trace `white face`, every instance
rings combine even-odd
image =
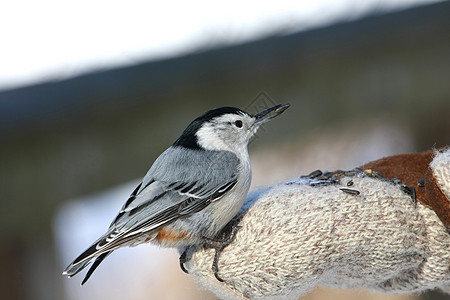
[[[247,145],[250,139],[256,132],[259,126],[254,126],[255,118],[243,113],[244,114],[233,114],[229,113],[215,118],[210,121],[203,124],[196,134],[199,145],[208,150],[226,150],[236,152],[240,152],[247,149]]]

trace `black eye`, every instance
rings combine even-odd
[[[242,121],[240,120],[236,120],[234,123],[236,127],[241,128],[243,125]]]

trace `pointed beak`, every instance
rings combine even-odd
[[[280,104],[255,114],[253,117],[256,118],[255,122],[253,123],[253,127],[262,125],[263,124],[279,115],[283,112],[288,108],[290,107],[290,104]]]

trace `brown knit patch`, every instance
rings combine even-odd
[[[430,205],[447,228],[450,228],[450,201],[440,188],[433,174],[433,170],[429,167],[426,176],[425,184],[426,194]]]

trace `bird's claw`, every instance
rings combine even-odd
[[[223,232],[223,238],[219,240],[204,237],[205,243],[205,245],[211,248],[215,249],[215,254],[213,262],[212,269],[214,275],[217,280],[221,282],[225,282],[224,281],[218,274],[219,269],[218,266],[218,262],[220,254],[221,254],[226,247],[232,243],[235,237],[237,232],[242,226],[235,225],[231,225],[231,231],[228,233],[227,231]]]
[[[179,262],[181,270],[187,274],[189,274],[188,270],[185,268],[184,264],[187,260],[187,249],[189,248],[186,248],[180,256],[179,258]]]

